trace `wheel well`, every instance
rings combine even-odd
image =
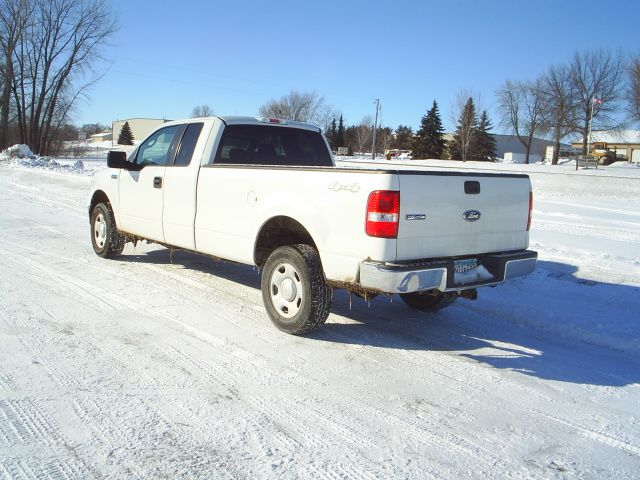
[[[306,244],[312,246],[317,249],[316,245],[311,236],[304,226],[292,218],[284,216],[278,216],[270,219],[262,226],[257,238],[254,250],[254,261],[256,265],[261,266],[265,263],[267,258],[273,250],[282,246],[298,244]]]
[[[93,210],[97,204],[101,203],[105,203],[106,204],[110,203],[109,199],[106,194],[102,191],[101,190],[97,190],[92,196],[89,208],[89,216],[90,220]]]

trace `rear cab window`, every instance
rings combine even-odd
[[[203,123],[191,123],[193,124],[188,124],[182,137],[179,145],[174,164],[176,166],[187,166],[190,164],[195,148],[197,142],[204,125]]]
[[[319,132],[298,128],[261,125],[227,125],[224,130],[214,160],[214,164],[252,165],[327,167],[333,166],[332,159],[323,137]]]

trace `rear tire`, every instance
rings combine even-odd
[[[114,258],[120,255],[124,249],[125,239],[117,229],[110,204],[106,203],[99,203],[94,208],[91,217],[90,228],[93,248],[96,254],[103,258]]]
[[[269,255],[262,271],[261,286],[264,304],[271,320],[277,328],[289,334],[300,335],[308,333],[316,329],[326,321],[331,307],[333,292],[331,287],[327,285],[317,250],[309,245],[300,244],[298,245],[279,247]]]
[[[407,294],[400,294],[400,296],[407,305],[415,309],[422,311],[435,311],[446,307],[453,303],[458,296],[456,292],[441,292],[437,290],[431,290],[433,291],[405,293]]]

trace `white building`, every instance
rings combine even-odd
[[[507,161],[515,163],[524,163],[526,155],[526,147],[521,143],[516,135],[508,135],[496,134],[494,137],[496,141],[496,151],[497,157],[502,158]],[[555,145],[553,141],[533,137],[530,152],[530,163],[538,162],[545,158],[546,147]],[[563,143],[561,146],[565,146]]]
[[[113,142],[116,143],[119,137],[121,129],[125,122],[128,122],[132,132],[135,142],[137,143],[143,140],[154,130],[160,125],[171,120],[164,119],[144,118],[128,118],[130,119],[117,120],[112,123]]]
[[[101,132],[103,133],[98,133],[90,136],[88,141],[95,143],[99,143],[105,141],[113,141],[112,132]]]

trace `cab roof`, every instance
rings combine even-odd
[[[210,120],[213,118],[218,118],[227,125],[268,125],[280,127],[291,127],[309,130],[317,132],[321,132],[320,128],[314,125],[304,122],[289,120],[261,117],[241,116],[215,116],[211,117],[191,118],[190,119],[178,120],[166,123],[163,126],[170,124],[175,124],[192,123],[197,121]]]

